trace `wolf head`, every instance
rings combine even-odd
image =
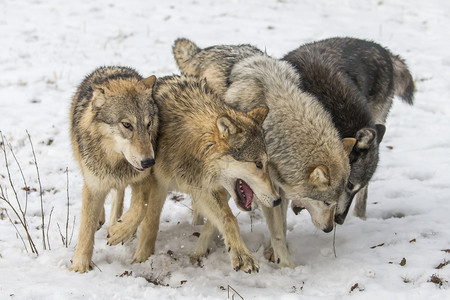
[[[253,109],[246,113],[239,112],[234,116],[220,116],[216,121],[216,125],[217,129],[215,138],[218,151],[224,154],[220,157],[219,164],[220,171],[224,184],[225,188],[235,200],[238,207],[243,210],[251,210],[252,201],[256,197],[261,204],[270,207],[280,204],[281,200],[273,185],[268,172],[268,157],[266,151],[266,147],[262,131],[261,126],[268,112],[268,108],[264,106]]]
[[[100,84],[94,84],[92,96],[92,110],[94,114],[94,121],[98,123],[103,136],[102,143],[106,143],[109,145],[104,149],[110,149],[118,154],[122,155],[131,166],[138,171],[143,171],[155,164],[154,153],[152,142],[155,138],[158,124],[157,109],[152,97],[152,89],[156,79],[155,75],[141,80],[133,79],[124,79],[110,80]]]
[[[335,222],[335,214],[341,209],[341,205],[346,199],[346,194],[345,187],[349,172],[349,166],[345,162],[347,157],[335,156],[335,158],[329,158],[321,164],[313,164],[306,170],[305,174],[306,178],[301,181],[301,188],[295,185],[289,187],[283,186],[287,199],[292,199],[292,208],[295,214],[299,214],[305,208],[311,216],[311,219],[314,225],[325,232],[329,232],[333,229]],[[350,138],[343,140],[344,149],[348,154],[355,143],[355,139]],[[295,195],[296,191],[303,189],[301,197]],[[341,174],[347,174],[347,176],[341,176]]]
[[[336,223],[342,225],[344,222],[349,210],[355,195],[364,187],[368,184],[376,169],[379,158],[379,145],[382,140],[386,129],[384,125],[378,123],[373,130],[373,128],[361,128],[356,134],[356,143],[351,151],[349,156],[351,167],[351,172],[346,187],[346,192],[347,196],[345,200],[340,203],[340,208],[335,217]]]

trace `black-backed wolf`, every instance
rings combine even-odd
[[[346,209],[338,213],[335,219],[338,224],[343,224],[355,194],[356,198],[354,214],[361,218],[365,218],[368,187],[368,183],[375,171],[379,160],[379,145],[384,135],[386,118],[392,105],[394,95],[398,96],[409,104],[413,104],[414,83],[411,75],[403,59],[376,43],[364,40],[352,38],[331,38],[324,40],[303,45],[287,54],[283,59],[293,65],[299,74],[301,79],[299,87],[315,96],[331,114],[334,123],[342,137],[354,137],[357,141],[350,155],[351,172],[346,188],[347,194]],[[302,207],[302,203],[293,203],[298,212]]]

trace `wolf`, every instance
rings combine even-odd
[[[228,204],[229,195],[235,199],[239,205],[245,209],[251,207],[254,198],[263,206],[272,207],[280,204],[281,200],[269,176],[268,169],[268,156],[261,126],[268,112],[268,108],[262,105],[246,112],[233,109],[208,87],[205,81],[193,76],[178,76],[174,75],[158,79],[153,89],[153,97],[159,109],[159,125],[156,152],[157,161],[148,180],[150,195],[145,217],[142,221],[138,238],[138,245],[132,262],[143,262],[153,253],[159,225],[160,214],[168,192],[175,190],[191,195],[194,209],[213,223],[219,230],[223,236],[229,252],[232,266],[236,271],[240,270],[250,273],[259,271],[259,264],[246,247],[241,237],[237,221]],[[123,220],[117,226],[132,228],[126,235],[117,230],[117,235],[113,234],[107,239],[112,245],[129,238],[129,233],[137,228]],[[191,261],[202,258],[195,253],[191,253]]]
[[[300,89],[300,78],[295,70],[289,63],[272,58],[250,45],[223,46],[219,45],[202,49],[188,39],[180,38],[175,41],[173,49],[175,59],[182,73],[192,75],[206,77],[207,83],[216,91],[223,93],[225,102],[238,109],[249,110],[260,105],[268,105],[269,112],[263,126],[269,157],[269,169],[270,175],[282,198],[282,207],[273,209],[262,207],[271,236],[271,241],[274,251],[269,247],[265,257],[284,266],[294,266],[286,246],[286,212],[289,200],[303,201],[306,205],[315,226],[328,233],[333,229],[335,213],[346,209],[341,204],[346,197],[345,188],[350,172],[350,168],[348,155],[356,140],[352,138],[341,139],[333,123],[330,115],[314,97]],[[195,248],[205,250],[213,232],[211,225],[207,222],[198,243]]]
[[[376,169],[379,159],[379,147],[386,130],[385,123],[395,95],[408,104],[413,105],[414,82],[406,64],[400,56],[392,54],[389,50],[374,42],[360,39],[344,37],[335,37],[303,45],[285,55],[282,59],[293,65],[301,78],[299,87],[315,96],[323,105],[331,115],[334,123],[341,137],[354,137],[357,141],[350,154],[351,172],[346,187],[347,198],[345,204],[346,209],[337,213],[335,217],[336,223],[343,224],[354,197],[356,197],[354,215],[365,220],[368,191],[368,184]],[[292,203],[298,213],[302,208],[302,203]]]
[[[131,185],[133,201],[137,203],[145,202],[148,196],[148,185],[143,183],[149,178],[151,168],[155,163],[155,155],[154,151],[158,124],[158,109],[152,96],[152,89],[156,80],[155,76],[144,78],[133,69],[127,67],[112,66],[97,68],[81,82],[72,100],[70,120],[71,124],[70,135],[75,159],[79,164],[84,180],[82,192],[82,206],[80,227],[77,246],[70,269],[82,273],[89,271],[94,245],[94,235],[99,223],[104,223],[104,214],[103,207],[106,196],[112,190],[116,191],[116,198],[123,198],[123,191],[127,185]],[[120,216],[121,211],[112,211],[116,219]],[[135,212],[131,211],[125,218],[130,218]]]

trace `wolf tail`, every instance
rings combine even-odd
[[[175,41],[173,48],[173,53],[177,64],[180,70],[184,70],[186,63],[197,53],[201,50],[196,44],[189,40],[184,38],[180,38]]]
[[[409,71],[408,68],[403,59],[398,56],[392,55],[393,68],[394,76],[394,91],[395,95],[400,97],[402,100],[411,105],[413,104],[413,102],[415,87],[414,82],[412,76]]]

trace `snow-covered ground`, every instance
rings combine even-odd
[[[7,139],[21,165],[29,190],[26,215],[30,231],[40,256],[27,251],[7,217],[5,207],[14,222],[19,220],[5,203],[0,200],[0,299],[228,299],[305,299],[449,299],[450,266],[444,266],[450,259],[450,150],[450,1],[340,0],[336,1],[314,0],[261,0],[119,1],[2,0],[0,6],[0,129]],[[251,43],[275,57],[280,57],[300,44],[333,36],[348,36],[369,39],[380,43],[405,58],[416,81],[417,89],[414,106],[410,107],[396,99],[387,123],[387,132],[381,146],[381,161],[369,189],[368,217],[365,222],[350,215],[343,226],[338,226],[336,234],[336,258],[333,252],[333,234],[326,234],[315,229],[306,212],[298,216],[288,212],[288,243],[297,267],[293,269],[279,269],[264,259],[263,250],[269,238],[261,212],[241,213],[235,208],[244,240],[260,261],[259,275],[233,271],[220,237],[214,241],[210,254],[201,267],[191,265],[187,254],[198,238],[193,233],[201,231],[201,227],[191,225],[190,200],[174,201],[169,196],[163,211],[155,255],[143,264],[129,264],[137,243],[136,239],[114,247],[106,246],[106,226],[97,232],[93,261],[98,267],[86,275],[68,271],[77,240],[81,202],[82,177],[72,155],[69,136],[69,110],[72,94],[85,75],[100,65],[124,65],[136,68],[141,74],[162,76],[178,73],[170,48],[177,37],[188,37],[202,47],[218,44]],[[39,187],[27,129],[33,142],[43,191],[43,203],[51,250],[43,250]],[[10,150],[6,148],[11,175],[23,208],[25,201],[24,183]],[[15,197],[10,185],[3,152],[0,152],[0,184],[14,204]],[[59,228],[65,237],[68,198],[69,203],[69,239],[75,218],[73,237],[68,248],[63,245]],[[429,281],[433,275],[442,280],[442,286]],[[16,224],[18,231],[26,238],[20,224]]]

